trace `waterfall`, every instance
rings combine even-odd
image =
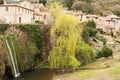
[[[17,62],[15,50],[14,45],[12,40],[12,42],[13,50],[15,59],[16,69],[18,72],[19,74],[19,70]]]
[[[18,77],[20,75],[17,62],[16,55],[13,42],[11,41],[13,49],[13,52],[12,49],[7,39],[4,41],[6,41],[6,45],[8,49],[8,53],[13,67],[15,77]]]

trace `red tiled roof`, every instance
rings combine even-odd
[[[41,7],[40,10],[40,12],[48,12],[48,9],[46,8]]]

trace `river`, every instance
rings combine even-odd
[[[54,76],[54,72],[52,70],[43,69],[39,70],[32,71],[21,73],[21,74],[18,78],[12,79],[15,80],[52,80],[53,76]]]

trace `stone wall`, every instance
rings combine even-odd
[[[42,28],[43,38],[43,42],[42,53],[44,58],[48,58],[49,53],[52,48],[52,44],[53,46],[52,41],[52,37],[50,33],[50,29],[51,29],[50,25],[40,25],[40,28]]]

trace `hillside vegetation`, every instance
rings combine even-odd
[[[105,14],[106,10],[108,11],[106,12],[110,12],[108,13],[112,12],[117,15],[120,16],[120,0],[96,0],[96,4],[99,4],[102,8],[102,9]]]
[[[88,13],[100,15],[104,15],[102,16],[108,15],[113,13],[119,16],[120,16],[120,0],[78,0],[74,2],[72,6],[72,9],[76,9],[76,8],[83,11],[83,12]]]
[[[81,10],[86,13],[90,14],[94,14],[101,15],[105,16],[113,13],[119,16],[120,16],[120,0],[47,0],[47,4],[48,2],[49,4],[55,2],[57,2],[68,8],[70,10]]]
[[[41,3],[43,3],[45,5],[52,4],[53,2],[57,2],[68,8],[69,10],[73,9],[71,10],[81,10],[86,13],[91,14],[95,14],[104,16],[114,13],[116,15],[120,16],[120,0],[40,0],[37,2]],[[6,0],[7,3],[15,3],[20,2],[18,1],[16,2],[14,1],[16,0]],[[34,2],[36,2],[38,1],[28,0],[29,1],[33,3]],[[3,2],[3,0],[0,0],[0,4],[4,3]],[[23,0],[19,0],[21,1],[25,1]]]

